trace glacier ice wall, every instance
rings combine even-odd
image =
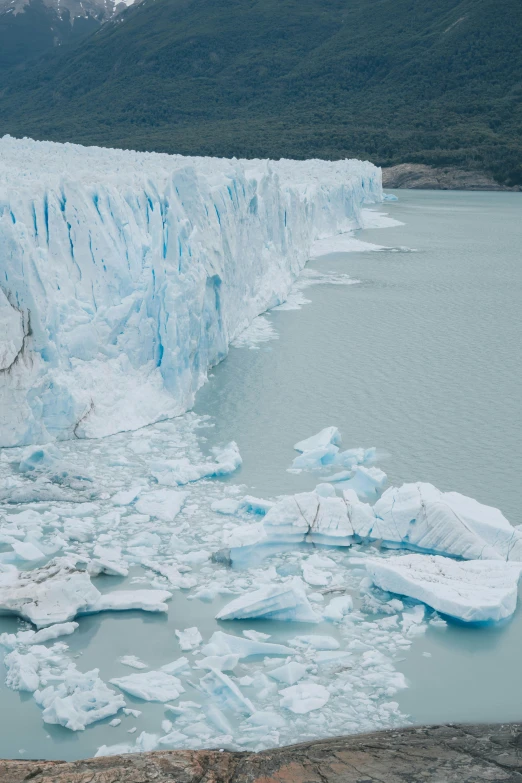
[[[225,357],[229,343],[260,313],[284,300],[292,283],[307,261],[312,241],[359,227],[361,205],[382,200],[381,170],[364,162],[233,160],[174,156],[15,139],[7,136],[0,140],[0,446],[10,446],[75,437],[99,437],[177,415],[189,408],[209,368]]]

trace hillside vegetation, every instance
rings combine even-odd
[[[4,72],[0,77],[0,133],[147,150],[223,156],[321,158],[362,157],[384,166],[405,162],[451,165],[491,172],[501,183],[522,184],[522,1],[516,0],[215,0],[145,0],[88,37],[16,72]]]

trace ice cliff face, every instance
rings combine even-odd
[[[361,205],[382,200],[380,169],[358,161],[248,161],[182,157],[2,138],[0,144],[0,447],[76,437],[98,437],[176,415],[190,407],[197,389],[205,381],[207,370],[226,356],[230,341],[258,314],[284,300],[293,280],[303,268],[314,240],[358,227]]]

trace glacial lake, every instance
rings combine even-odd
[[[299,309],[273,311],[264,317],[273,329],[272,340],[233,348],[198,394],[195,413],[210,417],[210,427],[194,431],[202,449],[236,440],[244,462],[238,472],[193,490],[198,502],[233,485],[242,485],[242,491],[264,499],[313,489],[322,476],[287,472],[295,453],[291,445],[329,425],[337,425],[343,436],[343,448],[376,446],[379,457],[376,464],[387,473],[390,484],[427,480],[442,490],[455,490],[501,509],[513,525],[521,524],[519,477],[522,455],[520,423],[521,364],[522,238],[522,194],[397,191],[398,200],[378,207],[405,225],[360,231],[357,238],[391,248],[381,252],[337,253],[312,261],[308,268],[319,272],[314,283],[301,292],[310,301]],[[522,679],[519,674],[522,639],[522,611],[519,607],[511,621],[495,627],[430,626],[407,647],[393,653],[394,668],[405,676],[409,686],[393,695],[405,722],[502,721],[522,719]],[[189,599],[184,591],[175,592],[168,615],[158,616],[137,611],[99,614],[79,618],[79,630],[63,639],[80,671],[98,667],[103,681],[133,673],[116,660],[132,653],[156,668],[182,655],[174,630],[196,625],[206,642],[216,629],[237,634],[252,627],[272,635],[270,641],[285,643],[298,633],[330,634],[345,648],[351,639],[334,625],[233,621],[233,629],[213,617],[231,598],[222,594],[211,602]],[[43,723],[41,711],[31,696],[5,687],[5,667],[0,662],[0,757],[69,758],[92,756],[100,746],[133,741],[141,731],[158,733],[164,707],[126,696],[127,705],[142,712],[139,718],[125,717],[119,727],[108,727],[109,718],[78,732]],[[64,447],[91,468],[100,482],[113,474],[125,479],[128,462],[113,457],[140,439],[128,434],[106,441],[77,442]],[[140,587],[141,569],[133,568],[127,580],[102,575],[95,583],[102,592]],[[292,741],[330,733],[319,717],[296,728]],[[207,697],[198,690],[196,676],[186,678],[184,699],[204,703]],[[16,633],[20,626],[15,618],[0,618],[0,632]],[[353,724],[332,725],[331,734],[359,726],[355,717]],[[255,672],[244,666],[237,676],[260,675],[262,661]],[[292,573],[296,562],[282,559],[278,565]],[[360,730],[373,726],[366,710]],[[168,437],[168,428],[158,428],[155,435]],[[347,276],[360,282],[347,286]],[[185,746],[197,746],[189,737]]]
[[[333,423],[343,433],[343,446],[374,446],[387,457],[378,461],[392,484],[426,480],[444,491],[454,490],[501,509],[513,526],[522,524],[519,475],[522,467],[522,194],[415,191],[394,191],[400,201],[384,204],[382,209],[405,225],[359,232],[359,238],[376,244],[414,249],[418,252],[379,252],[336,254],[309,263],[320,272],[347,273],[361,283],[352,286],[318,285],[303,291],[312,302],[299,311],[274,312],[269,316],[280,338],[251,351],[233,348],[225,362],[214,369],[214,378],[200,391],[196,411],[210,413],[215,419],[216,442],[236,438],[244,459],[241,478],[257,495],[311,490],[310,474],[293,475],[285,472],[292,455],[291,445],[303,437]],[[400,667],[411,685],[396,698],[415,723],[522,720],[522,678],[518,676],[522,636],[522,607],[511,621],[501,627],[467,628],[453,623],[443,634],[430,629],[415,644]]]

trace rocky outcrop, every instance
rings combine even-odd
[[[39,761],[0,761],[0,779],[1,783],[83,783],[183,783],[477,783],[483,781],[502,783],[522,783],[522,724],[472,725],[458,726],[452,724],[321,740],[257,753],[235,753],[223,751],[169,751],[99,758],[73,762]]]
[[[443,190],[503,191],[516,191],[521,189],[517,187],[512,188],[501,185],[485,173],[478,171],[468,171],[452,167],[437,168],[422,164],[403,163],[392,167],[382,169],[382,175],[383,187],[388,188],[430,189]]]

